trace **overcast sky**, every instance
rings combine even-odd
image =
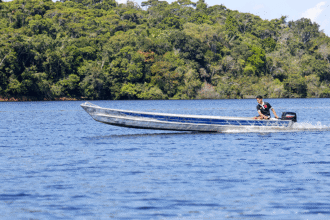
[[[241,12],[248,12],[259,16],[263,19],[271,20],[272,19],[279,18],[283,15],[288,17],[287,21],[297,20],[303,17],[308,18],[320,25],[320,30],[324,30],[324,33],[330,36],[330,0],[274,0],[270,1],[264,0],[204,0],[210,6],[223,4],[223,5],[232,10],[237,10]],[[132,0],[141,5],[141,2],[146,0]],[[116,0],[117,2],[122,3],[126,3],[127,0]],[[167,0],[170,4],[174,0]],[[197,0],[192,0],[193,2],[197,2]]]

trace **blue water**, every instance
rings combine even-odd
[[[330,219],[330,99],[266,99],[272,104],[279,115],[284,111],[292,111],[297,113],[299,122],[293,131],[279,132],[271,131],[255,132],[199,133],[144,130],[116,127],[96,122],[79,106],[82,102],[34,102],[0,103],[0,219],[282,219]],[[235,116],[256,116],[256,100],[250,100],[128,101],[92,101],[101,107],[146,111],[206,115]]]

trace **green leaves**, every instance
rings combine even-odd
[[[300,36],[301,41],[305,44],[307,43],[313,38],[319,35],[319,25],[316,23],[315,22],[313,23],[310,19],[306,18],[302,18],[294,22],[292,21],[288,23],[288,25],[294,32]]]
[[[164,29],[170,28],[175,29],[182,29],[182,22],[179,17],[174,15],[175,16],[166,17],[164,20],[163,18],[162,24],[165,25],[161,28]]]
[[[181,78],[181,74],[179,72],[175,71],[175,67],[169,62],[165,61],[159,61],[154,64],[151,68],[152,77],[151,80],[152,84],[157,85],[163,92],[169,96],[173,96],[176,92],[176,88],[178,87],[180,78]]]
[[[6,88],[5,92],[12,95],[17,95],[21,93],[22,91],[22,83],[17,80],[15,76],[11,75],[13,76],[10,76],[8,81],[9,81],[8,85],[7,86],[7,90]]]
[[[79,68],[78,72],[82,75],[84,76],[82,80],[79,84],[79,88],[81,93],[83,97],[87,97],[93,99],[100,99],[105,97],[106,96],[105,92],[106,92],[104,88],[107,80],[106,75],[102,70],[97,62],[84,62],[84,65]],[[78,77],[74,75],[70,77],[72,78],[69,82],[74,85],[76,85]],[[65,83],[61,83],[62,85]]]
[[[307,85],[305,79],[305,78],[298,74],[293,74],[288,76],[288,78],[284,80],[284,87],[287,91],[287,97],[292,98],[303,98],[307,97]]]
[[[262,94],[269,97],[328,97],[330,77],[330,59],[329,38],[319,30],[319,25],[304,18],[294,21],[287,22],[285,16],[269,21],[254,15],[231,10],[222,5],[209,6],[202,0],[195,3],[189,0],[180,0],[170,3],[165,1],[151,0],[142,3],[142,8],[131,0],[124,4],[119,4],[113,0],[64,0],[54,2],[50,0],[16,0],[0,3],[0,96],[33,96],[40,100],[64,97],[98,99],[180,99],[207,98],[242,98]]]
[[[225,29],[229,39],[235,38],[237,35],[238,29],[238,25],[236,19],[230,14],[229,14],[226,19],[225,24]]]
[[[264,67],[265,59],[265,51],[262,49],[258,47],[254,46],[252,46],[251,49],[252,54],[247,60],[250,65],[250,67],[256,71],[261,72],[263,67]]]
[[[37,34],[47,34],[49,31],[51,24],[51,20],[49,19],[43,19],[40,15],[36,15],[35,17],[34,15],[34,19],[29,21],[29,26],[34,33]]]
[[[269,37],[263,40],[262,41],[262,45],[263,49],[267,51],[268,52],[272,52],[274,51],[276,46],[276,41],[271,37]]]

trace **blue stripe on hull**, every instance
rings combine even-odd
[[[154,115],[150,114],[146,114],[127,112],[119,112],[122,114],[127,115],[125,116],[138,117],[156,119],[156,120],[172,122],[188,123],[201,124],[208,124],[223,125],[244,126],[288,126],[290,122],[291,121],[271,121],[267,120],[263,121],[259,120],[246,120],[224,119],[212,119],[194,118],[186,117],[168,116]]]

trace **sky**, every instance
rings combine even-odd
[[[208,6],[219,5],[223,5],[228,8],[232,10],[237,10],[240,12],[245,12],[260,16],[263,19],[271,20],[282,16],[286,16],[288,17],[287,21],[294,21],[299,19],[303,17],[308,18],[320,25],[320,30],[323,30],[326,35],[330,37],[330,0],[274,0],[270,1],[266,0],[205,0]],[[132,0],[140,5],[141,5],[141,2],[147,0]],[[117,2],[122,3],[126,3],[128,0],[116,0]],[[166,0],[170,3],[174,0]],[[193,2],[197,2],[197,0],[192,0]]]

